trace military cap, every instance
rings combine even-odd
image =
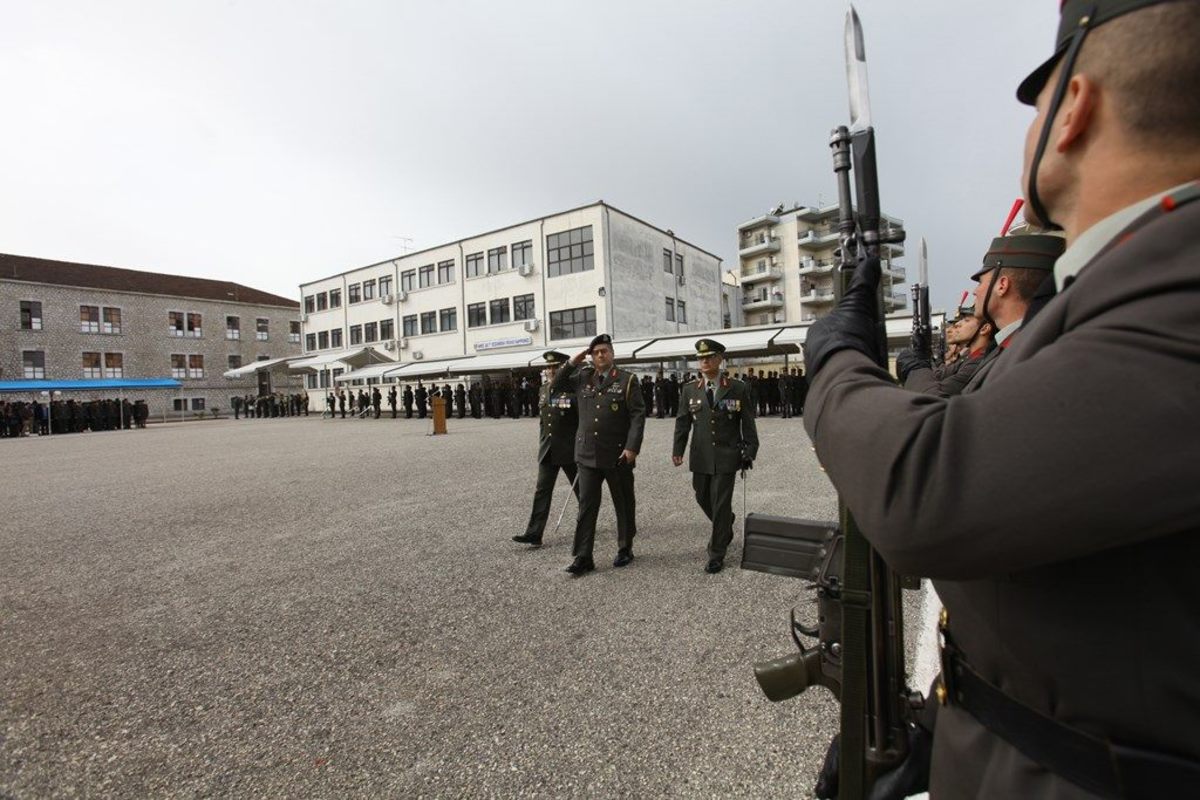
[[[699,340],[695,343],[696,353],[698,357],[703,357],[718,354],[723,354],[727,348],[718,341],[711,339],[705,338]]]
[[[955,316],[946,322],[947,325],[955,324],[963,319],[973,317],[975,316],[975,307],[973,303],[972,305],[963,305],[957,308]]]
[[[589,345],[589,351],[599,345],[606,344],[612,347],[612,337],[608,334],[600,334],[592,339]]]
[[[543,357],[547,365],[558,365],[566,362],[569,358],[569,356],[559,351],[553,350],[544,352]]]
[[[1020,268],[1050,271],[1065,248],[1065,241],[1062,236],[1049,233],[1013,235],[995,238],[983,259],[983,266],[972,275],[972,279],[978,281],[984,273],[996,268]]]
[[[1017,89],[1017,100],[1028,105],[1034,105],[1048,78],[1059,61],[1067,52],[1074,37],[1083,30],[1093,30],[1101,25],[1127,13],[1162,3],[1169,0],[1064,0],[1061,5],[1061,13],[1053,55],[1025,78]]]

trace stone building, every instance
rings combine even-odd
[[[269,384],[280,379],[267,371],[240,381],[225,379],[222,372],[252,361],[299,355],[301,339],[299,302],[231,282],[0,254],[0,380],[173,377],[184,383],[180,390],[155,390],[142,393],[149,405],[152,419],[168,415],[230,408],[231,397],[270,391],[299,391],[299,378],[282,387]]]

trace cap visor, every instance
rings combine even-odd
[[[1017,98],[1021,103],[1032,106],[1036,105],[1037,97],[1041,92],[1054,68],[1064,51],[1060,51],[1052,55],[1049,59],[1039,66],[1024,79],[1019,86],[1016,93]]]

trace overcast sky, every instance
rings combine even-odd
[[[831,127],[848,122],[842,38],[845,3],[820,0],[781,2],[325,2],[240,0],[96,2],[0,0],[0,252],[232,280],[294,298],[299,283],[400,255],[409,243],[417,250],[601,199],[736,263],[736,225],[780,203],[816,204],[837,199],[826,142]],[[934,305],[953,305],[1019,191],[1023,137],[1032,113],[1013,99],[1016,84],[1051,51],[1057,3],[1041,0],[988,4],[950,0],[861,0],[885,211],[905,220],[910,243],[928,237]],[[916,273],[916,246],[903,263]]]

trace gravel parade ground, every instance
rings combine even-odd
[[[575,501],[557,535],[550,532],[568,492],[560,476],[545,547],[534,551],[508,540],[525,529],[535,480],[536,420],[450,420],[448,436],[428,437],[428,420],[324,420],[314,417],[156,425],[150,429],[3,441],[5,490],[0,500],[0,797],[754,797],[808,797],[836,720],[836,704],[822,689],[781,705],[766,701],[753,679],[751,663],[793,651],[786,613],[806,593],[799,581],[740,570],[741,486],[735,491],[736,535],[724,573],[705,575],[707,523],[692,496],[689,472],[669,464],[673,421],[650,419],[636,472],[639,530],[633,565],[614,570],[615,524],[607,489],[597,531],[597,571],[577,580],[567,574]],[[749,480],[749,511],[833,519],[835,492],[817,465],[800,420],[760,419],[762,450]]]

